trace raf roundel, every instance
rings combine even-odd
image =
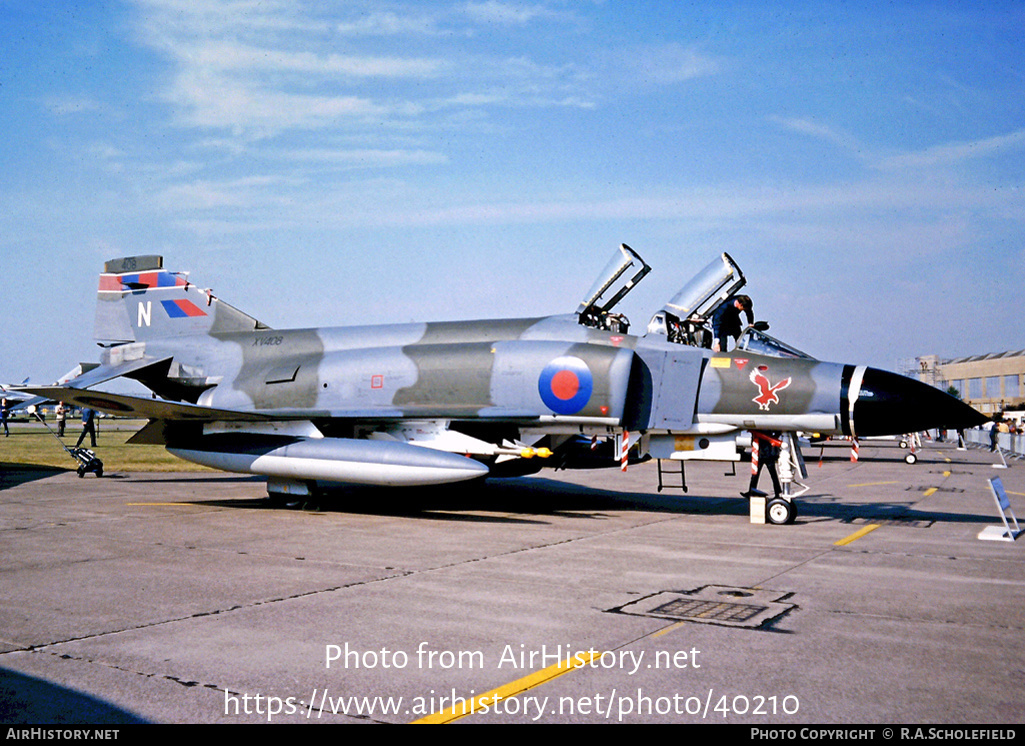
[[[593,388],[593,380],[590,370],[581,359],[569,355],[552,360],[542,371],[538,383],[539,393],[544,404],[555,413],[566,415],[574,414],[582,410],[590,399]]]

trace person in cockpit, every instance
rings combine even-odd
[[[747,325],[754,324],[753,305],[751,298],[746,295],[735,295],[728,299],[717,308],[712,317],[712,327],[713,331],[712,348],[714,352],[725,352],[727,348],[728,338],[732,337],[735,343],[744,328],[741,323],[741,311],[747,316]]]

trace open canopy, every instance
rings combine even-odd
[[[736,292],[747,282],[739,267],[728,254],[722,252],[721,256],[712,261],[688,282],[664,307],[664,311],[681,320],[703,321],[709,318],[723,301]]]
[[[610,312],[651,269],[635,251],[625,244],[621,245],[580,304],[576,312],[582,325],[606,329],[610,328]]]

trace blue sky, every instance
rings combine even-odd
[[[45,382],[97,354],[91,338],[97,274],[107,258],[155,252],[221,297],[275,327],[539,315],[572,311],[619,242],[630,244],[655,268],[624,307],[637,328],[715,254],[727,250],[745,270],[757,313],[779,337],[823,359],[893,367],[916,354],[960,355],[1025,348],[1020,319],[1025,275],[1025,4],[1020,3],[620,2],[592,0],[301,3],[270,0],[135,0],[77,3],[0,0],[0,237],[5,283],[0,380]]]

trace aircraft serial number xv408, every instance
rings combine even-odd
[[[711,314],[746,282],[730,256],[721,254],[656,313],[644,335],[630,334],[627,319],[611,310],[650,269],[636,252],[623,244],[575,313],[537,318],[284,330],[273,329],[193,284],[184,273],[166,271],[159,255],[109,260],[100,276],[95,333],[103,349],[99,366],[61,386],[25,388],[32,393],[119,415],[143,416],[150,421],[130,442],[159,443],[181,458],[223,470],[266,475],[271,493],[304,494],[321,483],[377,485],[425,485],[533,473],[545,467],[596,466],[592,440],[605,439],[632,458],[738,461],[756,431],[780,432],[796,452],[796,431],[871,437],[942,427],[971,427],[984,420],[978,412],[943,392],[907,378],[869,367],[817,361],[750,326],[730,353],[706,349]],[[138,380],[158,397],[150,398],[95,391],[93,386],[121,377]],[[786,495],[768,510],[772,523],[793,520],[793,505]]]

